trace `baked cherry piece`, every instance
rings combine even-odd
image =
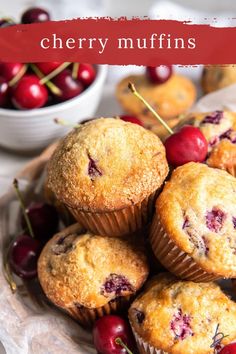
[[[128,347],[131,352],[134,352],[135,345],[133,336],[130,328],[127,322],[122,318],[118,316],[112,315],[107,315],[97,320],[94,326],[93,331],[93,339],[96,350],[101,354],[127,354],[126,350],[121,344],[117,344],[116,341],[118,338]]]
[[[96,76],[96,72],[94,67],[93,66],[93,65],[85,63],[80,63],[82,64],[79,64],[78,74],[77,75],[77,79],[86,87],[88,87],[94,80]]]
[[[19,71],[23,69],[24,64],[20,63],[11,63],[1,62],[0,65],[0,75],[6,79],[8,81],[12,80],[19,72]]]
[[[37,274],[37,260],[39,256],[41,250],[41,246],[38,240],[34,239],[30,236],[26,234],[21,235],[17,236],[11,245],[9,251],[9,263],[13,272],[20,277],[24,279],[30,279],[34,278]]]
[[[143,124],[137,117],[133,116],[125,115],[121,115],[120,118],[121,120],[132,123],[142,126],[143,126]]]
[[[27,207],[26,212],[29,218],[32,229],[35,237],[42,242],[46,241],[50,238],[56,233],[58,229],[59,219],[56,209],[52,206],[46,203],[40,202],[33,202]],[[27,229],[25,218],[22,216],[21,224],[23,229]]]
[[[46,88],[40,83],[40,79],[34,75],[24,75],[18,82],[12,91],[12,102],[16,108],[23,109],[30,109],[39,108],[45,105],[48,99],[48,93]]]
[[[60,62],[44,62],[40,63],[36,63],[37,66],[41,72],[45,75],[47,75],[53,71],[57,68],[63,63]]]
[[[62,91],[61,95],[57,97],[59,101],[65,101],[75,97],[76,96],[80,94],[83,90],[83,85],[79,81],[72,78],[70,70],[64,70],[60,73],[52,80],[55,85]]]
[[[9,100],[9,88],[8,83],[5,78],[1,77],[0,78],[0,107],[5,107],[7,104]]]
[[[225,346],[219,353],[220,354],[236,354],[236,343],[232,343],[230,344]]]
[[[160,66],[154,67],[148,66],[146,69],[146,74],[149,80],[153,83],[157,84],[161,84],[165,82],[171,77],[173,70],[171,65],[162,65]]]
[[[21,19],[21,23],[26,24],[42,22],[48,21],[50,20],[50,16],[48,12],[42,8],[34,7],[35,8],[30,8],[23,13]]]
[[[166,149],[166,154],[168,162],[174,167],[182,165],[189,162],[203,162],[206,158],[208,150],[208,144],[205,137],[202,133],[199,128],[191,126],[183,126],[178,132],[174,133],[167,138],[164,144]]]

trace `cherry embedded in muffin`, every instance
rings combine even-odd
[[[207,212],[206,217],[206,224],[209,230],[210,230],[217,233],[222,229],[224,222],[226,218],[226,214],[223,211],[216,207],[215,206],[212,210]]]
[[[91,179],[92,180],[93,180],[97,177],[103,176],[102,175],[102,173],[97,165],[97,162],[88,154],[89,161],[88,166],[88,174]]]
[[[103,286],[102,285],[101,293],[105,296],[110,296],[113,292],[114,296],[118,296],[122,294],[120,293],[127,292],[132,292],[134,291],[133,287],[125,276],[112,273],[107,278]]]
[[[223,111],[214,111],[216,112],[212,112],[209,116],[208,114],[202,121],[201,124],[212,124],[219,125],[221,121],[223,118]]]
[[[173,316],[173,320],[172,320],[170,325],[171,329],[174,333],[176,339],[184,340],[185,339],[189,336],[193,336],[194,334],[191,328],[191,317],[188,315],[183,313],[181,308],[179,308],[177,313]]]

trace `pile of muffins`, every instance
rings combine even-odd
[[[170,174],[163,144],[155,134],[138,125],[113,118],[100,118],[86,123],[76,128],[61,141],[49,162],[47,172],[46,191],[62,213],[70,215],[76,222],[53,237],[45,246],[38,261],[38,274],[41,285],[49,300],[77,320],[83,327],[90,327],[96,319],[106,314],[115,313],[128,309],[129,319],[140,353],[154,354],[173,353],[177,354],[196,353],[200,354],[217,353],[223,346],[236,341],[236,303],[228,298],[218,285],[210,281],[225,278],[236,278],[236,178],[227,172],[207,165],[192,162],[179,167]],[[155,272],[149,264],[150,255],[146,244],[150,243],[155,258],[170,272],[149,276]],[[195,123],[204,120],[196,117]],[[230,113],[224,113],[228,120]]]

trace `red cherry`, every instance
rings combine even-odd
[[[171,65],[160,65],[162,66],[152,67],[148,66],[146,69],[146,74],[149,80],[153,83],[157,84],[161,84],[165,82],[171,77],[173,70]]]
[[[208,150],[208,144],[205,137],[202,133],[199,128],[191,126],[184,126],[177,132],[173,134],[167,138],[164,144],[166,149],[166,154],[168,162],[172,165],[176,167],[192,161],[195,162],[203,162],[206,158]]]
[[[128,352],[120,345],[115,342],[117,338],[120,338],[127,347],[133,352],[135,347],[133,336],[130,328],[127,322],[122,318],[118,316],[112,315],[107,315],[97,320],[94,326],[93,331],[93,339],[96,350],[101,354],[125,354]]]
[[[236,354],[236,343],[232,343],[230,344],[225,346],[219,353],[220,354]]]
[[[35,7],[36,8],[30,8],[23,13],[21,19],[21,23],[26,24],[41,22],[49,21],[50,20],[50,16],[48,12],[45,10],[44,9]]]
[[[8,83],[5,78],[1,77],[0,78],[0,107],[4,107],[8,104],[9,98],[9,88]]]
[[[133,116],[126,115],[122,115],[121,114],[120,119],[126,122],[128,122],[133,123],[138,125],[143,126],[143,124],[137,117]]]
[[[38,240],[42,241],[46,241],[53,236],[56,232],[58,228],[59,218],[56,209],[52,206],[48,204],[41,202],[32,202],[26,210],[26,212],[29,218],[31,226],[33,230],[34,235]],[[22,216],[21,224],[23,229],[27,229],[27,223],[26,225],[25,217]]]
[[[16,238],[11,245],[9,251],[9,263],[11,267],[13,272],[20,277],[24,279],[29,279],[34,278],[37,274],[37,260],[40,253],[41,248],[40,244],[38,240],[34,239],[26,234],[23,234],[16,237]]]
[[[0,64],[0,75],[6,79],[8,81],[9,81],[15,77],[23,67],[25,65],[21,63],[9,63],[3,62],[1,63]]]
[[[41,72],[45,75],[47,75],[53,71],[57,68],[63,63],[59,62],[41,62],[43,63],[39,62],[41,63],[36,63],[37,66]]]
[[[63,92],[60,96],[57,96],[58,100],[63,101],[65,101],[74,97],[78,95],[83,91],[83,87],[81,83],[78,81],[73,79],[69,70],[64,70],[60,73],[52,80],[55,85]]]
[[[78,74],[77,75],[77,79],[86,87],[88,87],[94,80],[96,76],[96,72],[94,67],[93,66],[93,65],[85,63],[80,63],[82,64],[79,64]]]
[[[12,101],[15,107],[21,109],[30,109],[39,108],[45,105],[47,101],[48,97],[48,93],[45,86],[41,85],[38,77],[34,75],[24,75],[18,82],[12,91]]]

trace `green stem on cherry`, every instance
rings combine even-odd
[[[54,95],[59,96],[62,94],[61,90],[54,84],[50,81],[48,81],[45,83],[50,90]],[[40,79],[44,78],[44,75],[43,74],[38,68],[35,64],[30,64],[31,68]]]
[[[4,272],[5,278],[13,294],[16,292],[17,288],[17,286],[12,277],[12,272],[11,274],[10,268],[8,262],[4,262]]]
[[[55,117],[54,122],[59,125],[64,126],[75,128],[79,128],[81,125],[82,124],[77,124],[69,123],[69,122],[62,119],[56,118]]]
[[[73,63],[72,73],[72,77],[73,79],[77,79],[79,67],[80,64],[78,63]]]
[[[30,220],[26,211],[24,201],[21,193],[19,189],[18,182],[18,180],[14,178],[13,185],[18,198],[23,214],[23,215],[25,219],[26,224],[31,237],[33,238],[35,237],[34,234],[31,224]]]
[[[115,343],[119,345],[124,348],[127,352],[129,354],[133,354],[132,352],[122,340],[120,337],[118,337],[115,339]]]
[[[13,87],[23,76],[26,73],[28,66],[27,64],[24,64],[17,74],[10,80],[8,84],[10,86],[8,87]]]
[[[173,131],[168,125],[159,115],[151,106],[137,91],[133,83],[129,83],[128,86],[128,87],[133,94],[140,100],[141,100],[148,109],[152,112],[155,117],[166,129],[166,130],[171,134],[175,133]]]
[[[60,73],[72,63],[69,62],[65,62],[63,63],[50,73],[46,76],[43,77],[40,81],[40,82],[42,85],[45,84],[56,76]]]

